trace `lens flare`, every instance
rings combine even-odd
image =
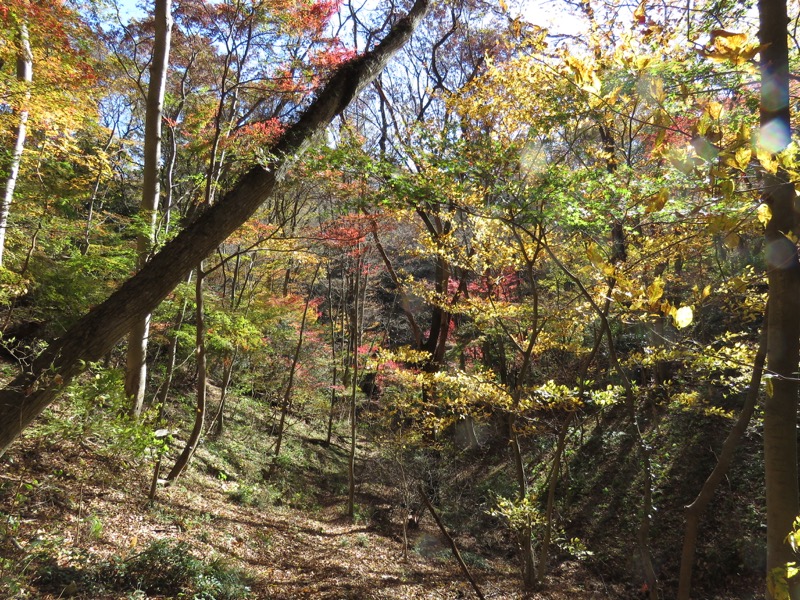
[[[787,147],[791,140],[791,134],[787,123],[780,119],[774,119],[760,129],[759,143],[761,147],[772,153],[778,153]]]

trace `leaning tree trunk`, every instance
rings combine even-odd
[[[268,165],[254,165],[222,199],[206,211],[160,251],[134,276],[126,282],[104,302],[89,312],[61,337],[51,343],[26,370],[17,376],[0,391],[0,453],[4,453],[21,432],[56,398],[73,378],[85,370],[87,363],[99,360],[141,319],[154,310],[195,265],[209,254],[254,213],[271,194],[296,159],[311,143],[316,134],[321,133],[380,72],[392,56],[405,44],[428,9],[430,0],[417,0],[407,16],[399,21],[375,49],[347,63],[337,70],[296,122],[285,131],[270,152],[276,158]]]
[[[27,132],[27,123],[29,114],[25,104],[30,95],[26,89],[23,99],[22,105],[17,111],[18,120],[16,129],[14,133],[14,147],[11,153],[8,163],[3,170],[6,176],[5,189],[2,201],[0,205],[0,266],[2,266],[11,204],[13,199]],[[17,40],[17,80],[27,87],[32,81],[32,67],[33,61],[27,26],[24,22],[19,25]]]
[[[685,507],[684,511],[686,524],[681,555],[677,600],[690,600],[692,574],[699,527],[701,518],[714,496],[716,489],[726,476],[740,442],[749,424],[757,403],[767,349],[767,332],[765,323],[762,327],[758,349],[755,356],[748,391],[745,402],[734,425],[728,433],[718,457],[716,465],[706,480],[694,501]]]
[[[767,367],[771,375],[771,393],[767,394],[764,416],[764,438],[767,527],[767,598],[778,598],[778,593],[771,584],[785,578],[788,563],[797,559],[786,538],[800,509],[797,456],[798,363],[800,358],[800,265],[795,244],[786,234],[795,233],[798,220],[795,189],[786,172],[779,168],[775,174],[764,172],[764,202],[770,206],[772,214],[765,231],[769,305],[767,324]],[[791,138],[789,97],[788,21],[786,0],[759,0],[760,27],[759,31],[761,80],[760,143],[763,149],[771,153],[780,152],[788,146]],[[793,597],[800,595],[794,582]]]
[[[137,268],[142,269],[153,248],[156,226],[157,209],[160,190],[159,185],[162,129],[161,125],[172,28],[171,0],[155,0],[155,33],[148,89],[145,122],[143,185],[140,213],[145,228],[137,235]],[[125,381],[125,395],[131,402],[131,413],[139,418],[144,402],[146,383],[146,363],[150,318],[149,313],[136,321],[129,332]]]

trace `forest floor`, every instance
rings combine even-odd
[[[160,489],[154,504],[147,503],[149,477],[147,465],[124,465],[111,456],[98,454],[90,442],[29,438],[17,443],[0,466],[2,526],[0,530],[0,583],[8,597],[50,600],[67,597],[99,600],[189,597],[177,589],[158,594],[108,588],[84,574],[99,564],[124,564],[157,539],[184,542],[180,548],[205,561],[221,561],[245,574],[253,599],[446,599],[475,597],[429,514],[424,517],[418,529],[410,533],[408,559],[403,559],[402,536],[371,523],[369,518],[345,518],[343,495],[304,509],[281,503],[266,506],[252,502],[248,486],[207,473],[201,457],[176,485]],[[481,559],[470,567],[486,598],[581,599],[631,597],[621,588],[605,584],[576,561],[559,564],[540,590],[522,594],[515,562]]]

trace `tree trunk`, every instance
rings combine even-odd
[[[800,268],[795,244],[784,234],[795,232],[798,219],[794,186],[783,169],[774,174],[764,172],[764,202],[770,206],[772,215],[765,232],[769,304],[767,324],[767,367],[771,375],[771,393],[767,394],[764,416],[764,439],[767,525],[767,598],[778,597],[772,585],[776,576],[785,577],[787,563],[797,559],[786,539],[800,508],[800,494],[798,490],[797,437],[796,429],[798,398],[797,368],[800,356]],[[791,138],[789,97],[788,22],[786,0],[759,0],[759,40],[762,46],[760,53],[761,85],[760,125],[761,131],[759,143],[769,152],[776,153],[785,149]],[[797,585],[792,583],[793,597],[797,596]]]
[[[570,411],[564,420],[560,429],[547,487],[548,491],[544,518],[545,522],[545,527],[540,548],[538,568],[538,580],[543,581],[547,573],[549,558],[549,551],[552,537],[554,508],[555,504],[555,493],[568,433],[576,411]]]
[[[0,208],[0,266],[2,266],[8,225],[8,219],[15,189],[27,132],[27,123],[29,114],[25,105],[30,93],[26,92],[22,106],[17,110],[18,122],[14,136],[14,148],[10,155],[10,160],[3,170],[6,177],[5,191]],[[27,26],[24,22],[19,25],[17,40],[17,56],[16,75],[18,81],[29,85],[32,81],[32,67],[33,59]]]
[[[336,326],[333,311],[333,296],[331,272],[330,266],[325,270],[327,271],[328,293],[328,303],[330,316],[331,354],[332,373],[331,377],[330,406],[327,426],[326,445],[330,445],[332,437],[332,431],[337,394],[336,389],[338,373],[338,366],[337,362],[338,358],[336,350]]]
[[[175,331],[170,343],[166,374],[155,399],[156,403],[162,405],[158,412],[163,412],[163,407],[168,398],[172,383],[177,362],[178,342],[179,344],[178,335],[183,323],[188,305],[188,301],[184,300],[179,314],[176,320]],[[191,277],[188,277],[187,283],[191,283]]]
[[[759,340],[759,346],[755,357],[747,397],[736,422],[725,439],[715,467],[708,477],[694,501],[685,508],[686,525],[682,549],[677,600],[690,600],[691,578],[696,548],[697,536],[700,520],[713,497],[717,487],[727,473],[740,440],[749,423],[755,408],[758,396],[767,349],[766,317]]]
[[[429,0],[417,0],[408,15],[397,22],[385,39],[370,52],[343,65],[320,91],[295,124],[288,128],[271,150],[275,160],[267,166],[254,165],[215,206],[207,210],[162,249],[139,271],[106,300],[83,317],[61,337],[51,343],[26,370],[9,382],[0,392],[0,453],[4,453],[21,432],[51,403],[74,377],[84,371],[88,362],[100,360],[140,320],[150,313],[195,266],[251,216],[272,193],[277,183],[283,179],[296,158],[310,145],[315,135],[322,132],[337,115],[341,114],[357,94],[378,75],[392,56],[405,44],[429,7]]]
[[[352,378],[350,404],[350,446],[348,460],[348,492],[347,515],[352,518],[355,516],[355,466],[357,423],[357,394],[359,370],[358,355],[361,340],[360,313],[360,297],[362,261],[357,259],[355,266],[355,288],[353,317],[350,324],[351,331],[352,365]]]
[[[207,362],[205,342],[205,327],[203,293],[204,281],[203,264],[202,262],[197,266],[195,291],[196,297],[196,349],[197,375],[195,419],[192,431],[182,452],[166,479],[171,482],[178,478],[188,465],[199,443],[202,434],[206,411],[207,387]]]
[[[520,548],[520,556],[523,584],[525,588],[530,589],[536,585],[537,575],[532,538],[532,526],[529,522],[517,532],[518,543]],[[510,442],[517,479],[519,500],[523,501],[528,495],[528,485],[520,444],[513,417],[509,417],[510,422],[511,438]]]
[[[459,551],[457,546],[451,535],[447,531],[442,521],[424,490],[423,486],[420,483],[418,491],[426,507],[431,514],[439,529],[447,541],[453,555],[459,565],[460,569],[467,579],[480,600],[485,600],[485,597],[474,578],[471,574]]]
[[[147,261],[153,247],[156,228],[156,217],[160,190],[159,181],[159,165],[161,157],[162,115],[172,28],[171,0],[155,0],[155,34],[148,89],[145,121],[144,162],[142,196],[139,214],[148,227],[137,235],[137,268],[141,269]],[[131,403],[131,413],[139,418],[144,402],[146,383],[146,362],[150,317],[149,312],[135,322],[129,333],[126,363],[125,392]]]
[[[319,270],[319,265],[317,265],[305,303],[300,325],[298,341],[295,348],[281,408],[281,414],[278,428],[274,458],[268,473],[267,478],[271,478],[277,467],[285,431],[285,423],[291,407],[295,376],[299,362],[301,349],[303,344],[309,306],[312,298],[313,287]]]
[[[571,424],[576,417],[576,411],[571,410],[565,419],[560,430],[552,466],[547,482],[548,493],[546,502],[544,531],[539,555],[538,572],[538,581],[544,581],[548,567],[555,509],[555,494],[562,462],[564,458],[567,437]],[[593,348],[581,365],[577,379],[579,383],[578,398],[583,398],[587,382],[587,374],[599,351],[603,341],[604,330],[597,331]],[[611,304],[613,289],[616,283],[612,281],[605,295],[606,299],[601,313],[607,318]]]
[[[237,351],[235,348],[233,353],[225,358],[219,406],[208,428],[208,435],[217,438],[221,437],[224,432],[224,411],[235,363],[237,356]]]

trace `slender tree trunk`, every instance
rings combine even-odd
[[[332,431],[337,394],[336,389],[338,370],[336,346],[336,328],[333,311],[333,299],[332,280],[329,266],[327,270],[328,288],[328,302],[330,313],[331,356],[332,371],[331,378],[330,403],[330,408],[328,417],[326,441],[326,445],[330,445],[332,436]]]
[[[545,511],[545,525],[539,557],[538,570],[539,581],[543,581],[547,573],[552,535],[556,488],[566,445],[566,439],[572,423],[575,418],[576,412],[570,411],[562,425],[557,442],[553,463],[547,483],[548,492]],[[586,387],[588,370],[595,359],[602,344],[604,331],[600,330],[596,336],[593,348],[581,365],[578,377],[579,385],[578,398],[582,398]],[[607,317],[611,304],[611,299],[614,283],[606,291],[606,299],[603,309],[603,314]]]
[[[86,223],[84,230],[84,238],[81,244],[81,254],[85,256],[88,252],[90,245],[90,237],[92,231],[95,205],[98,199],[101,184],[103,180],[103,174],[104,170],[102,166],[98,168],[89,202],[89,208]],[[107,153],[116,136],[117,123],[112,126],[111,131],[103,148],[103,153]]]
[[[555,454],[548,481],[548,491],[544,518],[545,526],[545,530],[542,539],[539,556],[538,569],[538,580],[544,580],[548,569],[550,544],[552,539],[553,517],[555,502],[555,493],[562,461],[566,440],[575,412],[571,411],[564,420],[561,426],[556,446]]]
[[[360,311],[361,270],[362,266],[361,260],[356,260],[355,286],[353,318],[350,325],[351,329],[352,364],[352,378],[350,404],[350,446],[348,460],[348,492],[347,515],[352,518],[355,516],[355,468],[357,421],[357,394],[359,370],[358,353],[361,340],[360,335],[361,331],[359,315]]]
[[[681,558],[677,600],[690,600],[691,580],[700,520],[711,501],[718,486],[726,475],[733,460],[734,454],[750,421],[758,399],[763,369],[767,351],[767,315],[760,335],[759,344],[755,357],[746,400],[736,422],[726,437],[714,468],[706,480],[694,501],[685,508],[685,517],[686,523]]]
[[[636,397],[630,379],[620,363],[616,350],[612,330],[605,312],[596,302],[581,280],[568,269],[548,245],[544,243],[544,249],[561,271],[576,284],[580,291],[602,323],[602,329],[607,341],[609,358],[611,365],[621,379],[625,392],[625,407],[628,414],[630,432],[637,445],[637,449],[643,465],[644,476],[640,522],[636,532],[637,547],[639,551],[649,598],[655,600],[659,599],[659,586],[652,560],[649,541],[652,506],[652,473],[649,447],[643,437],[639,424],[635,401]],[[608,283],[612,289],[617,282],[612,278]],[[536,238],[535,234],[527,232],[532,238]]]
[[[268,474],[267,478],[271,478],[275,471],[279,458],[285,431],[285,423],[291,407],[292,399],[292,395],[297,367],[299,363],[301,349],[303,344],[309,306],[312,298],[313,287],[319,270],[319,265],[317,265],[307,296],[302,315],[298,341],[295,348],[285,391],[281,407],[281,414],[278,428],[274,458]]]
[[[529,589],[535,587],[537,580],[537,575],[532,537],[533,531],[530,519],[517,533],[522,571],[523,586]],[[509,426],[511,433],[511,447],[517,480],[518,498],[521,502],[528,496],[528,484],[518,434],[512,417],[509,417],[510,421]]]
[[[224,411],[235,363],[237,356],[237,351],[235,348],[231,355],[227,356],[225,360],[219,405],[217,411],[212,420],[208,428],[208,434],[216,438],[222,437],[224,430]]]
[[[207,362],[205,340],[204,302],[203,293],[204,283],[203,262],[197,266],[195,291],[196,299],[196,351],[197,375],[195,419],[192,431],[182,452],[166,479],[171,482],[178,478],[188,465],[199,443],[202,433],[206,413],[207,387]]]
[[[62,336],[52,342],[31,364],[0,391],[0,453],[4,453],[21,432],[39,415],[90,362],[100,360],[140,320],[154,309],[194,267],[249,218],[273,192],[297,157],[309,147],[313,139],[347,108],[356,95],[379,74],[389,60],[408,40],[429,7],[429,0],[417,0],[406,17],[399,20],[385,38],[372,51],[347,63],[335,72],[294,124],[286,129],[269,153],[277,158],[267,166],[255,165],[219,201],[190,224],[104,302],[98,305],[79,320]]]
[[[423,486],[420,484],[418,491],[426,507],[431,514],[439,529],[447,541],[452,553],[465,577],[471,585],[477,596],[481,600],[485,600],[485,597],[474,578],[471,574],[459,551],[457,546],[451,535],[447,531],[442,521],[424,490]]]
[[[767,598],[777,598],[777,593],[771,584],[775,582],[775,575],[785,577],[787,563],[797,559],[786,539],[800,508],[797,455],[798,364],[800,357],[800,269],[795,243],[784,234],[797,231],[796,190],[785,172],[781,168],[774,174],[764,172],[764,202],[770,206],[772,214],[765,231],[769,305],[767,324],[767,367],[771,375],[771,393],[767,394],[764,416],[764,439],[767,525]],[[789,97],[788,22],[786,0],[759,0],[759,40],[761,44],[761,78],[760,143],[767,151],[775,153],[785,149],[791,138]],[[792,597],[800,596],[796,583],[792,582]]]
[[[162,129],[161,125],[170,47],[172,22],[171,11],[171,0],[155,0],[154,20],[155,24],[155,35],[149,80],[145,124],[144,161],[142,196],[139,214],[147,228],[137,235],[137,268],[141,269],[147,261],[153,247],[156,228],[156,219],[160,188],[159,184]],[[131,401],[131,412],[137,418],[141,413],[144,402],[146,383],[146,363],[150,318],[148,314],[134,323],[129,335],[126,361],[125,394]]]
[[[162,199],[162,211],[163,219],[162,224],[164,238],[169,235],[172,222],[174,177],[177,158],[177,141],[174,128],[169,128],[169,143],[168,158],[166,162],[164,174],[164,196]]]
[[[326,440],[326,445],[330,445],[332,438],[332,432],[337,396],[336,392],[337,372],[336,356],[334,347],[332,347],[333,363],[333,367],[331,377],[332,382],[330,394],[330,402],[327,427]]]
[[[177,361],[178,343],[178,337],[180,329],[183,323],[188,305],[188,301],[184,300],[181,310],[176,320],[175,333],[170,342],[170,346],[168,358],[167,369],[164,380],[154,401],[163,407],[168,398],[174,376]],[[191,280],[191,276],[187,280],[188,284]]]
[[[26,90],[21,107],[17,109],[18,122],[14,134],[14,147],[10,155],[10,159],[3,170],[6,177],[5,188],[3,198],[0,204],[0,266],[4,265],[3,261],[10,208],[12,203],[26,138],[29,113],[25,105],[31,94]],[[17,56],[16,75],[18,81],[28,87],[32,80],[33,66],[33,60],[27,25],[23,22],[19,25],[17,37]]]

